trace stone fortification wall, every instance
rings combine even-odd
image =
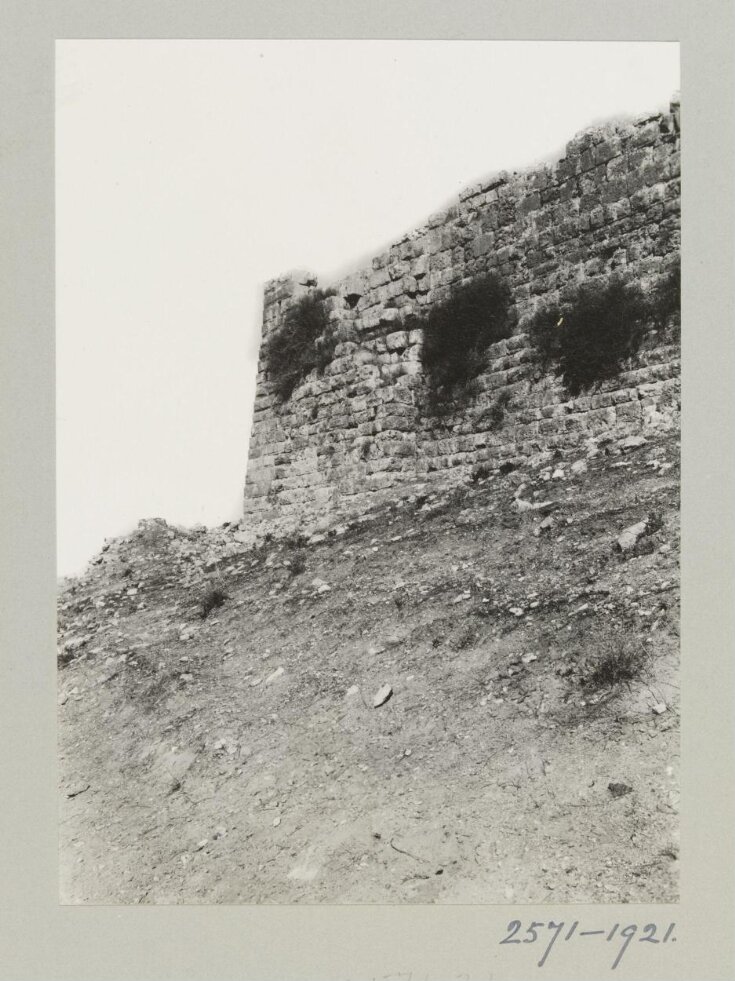
[[[336,294],[327,301],[340,338],[332,362],[321,375],[311,374],[283,404],[274,394],[264,353],[269,335],[278,328],[288,307],[318,284],[309,274],[285,276],[265,285],[263,335],[245,491],[245,525],[255,530],[275,522],[281,527],[334,519],[337,514],[363,511],[372,504],[434,481],[460,481],[480,463],[494,469],[505,461],[536,457],[579,444],[607,432],[624,435],[654,425],[675,424],[679,405],[679,348],[653,336],[635,361],[615,379],[572,399],[557,378],[541,371],[523,324],[539,304],[557,300],[570,286],[620,271],[649,288],[680,250],[679,100],[668,109],[630,122],[606,124],[575,136],[558,162],[518,174],[501,173],[462,192],[457,202],[374,258],[369,266],[335,284]],[[421,361],[421,330],[403,330],[405,316],[445,299],[452,286],[489,271],[496,271],[513,290],[513,336],[490,347],[488,369],[479,379],[472,400],[439,417],[425,411],[425,383]],[[502,412],[492,411],[502,391],[507,402]]]

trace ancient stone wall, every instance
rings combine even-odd
[[[532,458],[582,443],[605,432],[625,434],[650,426],[676,424],[679,405],[679,347],[652,336],[637,359],[615,379],[572,399],[557,377],[542,372],[523,325],[539,304],[557,300],[572,285],[620,271],[649,288],[680,252],[680,174],[679,107],[676,99],[668,111],[591,129],[573,138],[560,161],[518,174],[501,173],[462,192],[455,204],[375,257],[368,267],[335,284],[336,294],[327,301],[340,338],[332,362],[321,375],[311,373],[284,404],[273,393],[264,352],[269,334],[278,328],[288,307],[317,284],[309,274],[284,276],[265,285],[261,352],[245,491],[245,526],[252,529],[324,523],[434,481],[458,482],[482,462],[492,470],[505,461]],[[452,286],[489,271],[496,271],[513,290],[513,335],[490,348],[488,365],[471,400],[440,417],[425,412],[425,383],[421,361],[422,331],[402,329],[406,315],[445,299]]]

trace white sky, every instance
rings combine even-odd
[[[263,281],[293,268],[309,268],[325,281],[354,267],[447,204],[462,187],[495,170],[520,168],[555,155],[578,130],[606,117],[663,107],[679,86],[679,51],[676,43],[284,41],[94,41],[57,41],[57,470],[59,574],[76,574],[109,537],[129,532],[141,517],[161,516],[174,523],[214,525],[240,516],[252,407]]]

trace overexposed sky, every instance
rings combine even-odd
[[[517,169],[556,155],[577,131],[601,119],[663,107],[679,85],[679,51],[676,43],[343,41],[82,41],[57,41],[56,181],[57,199],[57,474],[58,573],[77,574],[108,537],[128,533],[142,517],[162,516],[172,523],[214,525],[240,516],[251,419],[263,281],[293,268],[309,268],[324,282],[354,267],[447,204],[462,187],[497,169]]]

